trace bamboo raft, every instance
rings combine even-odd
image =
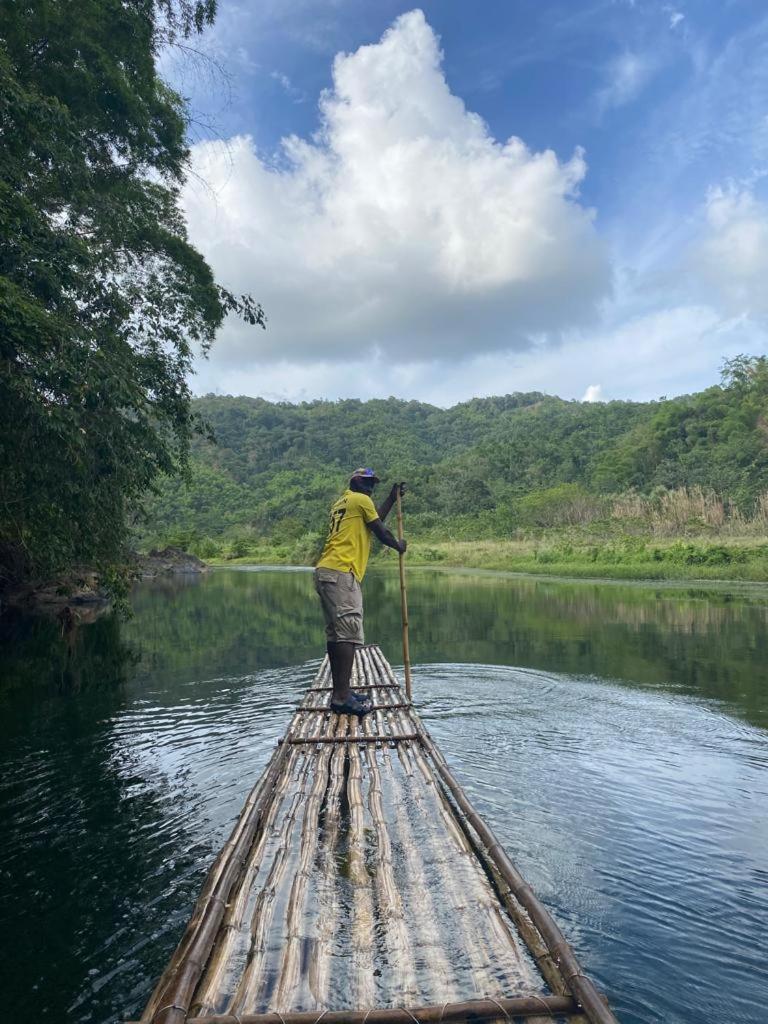
[[[372,695],[375,710],[361,720],[329,712],[330,674],[327,658],[247,801],[230,837],[210,871],[185,932],[141,1017],[141,1024],[435,1024],[463,1021],[547,1021],[618,1024],[604,997],[584,973],[554,920],[528,886],[462,790],[377,646],[357,650],[351,685]]]

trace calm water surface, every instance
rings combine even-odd
[[[768,590],[717,591],[514,579],[491,575],[413,571],[409,586],[415,695],[430,729],[471,796],[560,923],[584,964],[606,990],[623,1024],[765,1023],[768,1011]],[[323,641],[310,575],[304,571],[224,571],[139,585],[134,594],[135,618],[126,624],[106,616],[64,641],[50,620],[0,618],[0,716],[4,741],[0,750],[0,936],[4,1010],[15,1021],[111,1022],[136,1017],[182,930],[205,873],[319,662]],[[395,663],[399,661],[398,581],[390,566],[366,580],[367,630]]]

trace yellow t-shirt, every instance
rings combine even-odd
[[[344,572],[351,572],[360,583],[364,577],[370,552],[371,540],[368,524],[380,517],[369,495],[347,489],[342,496],[331,508],[329,533],[317,567],[335,569]]]

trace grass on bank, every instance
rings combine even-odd
[[[558,576],[659,580],[702,579],[768,582],[768,493],[760,496],[749,516],[742,515],[732,503],[699,488],[664,490],[645,496],[632,492],[622,495],[596,497],[571,484],[526,495],[514,509],[483,512],[446,521],[440,528],[410,521],[408,560],[410,565],[441,565],[445,567],[489,569]],[[276,524],[269,538],[245,527],[216,538],[181,534],[163,539],[194,553],[213,565],[254,564],[311,565],[317,560],[325,537],[321,532],[307,532],[297,523],[288,520]],[[394,557],[393,553],[375,544],[374,561]]]
[[[704,538],[663,542],[640,541],[635,537],[621,541],[582,543],[566,540],[529,540],[423,541],[416,539],[409,544],[408,561],[409,565],[421,565],[502,570],[545,575],[602,578],[663,580],[694,579],[768,581],[768,543],[757,543],[754,538],[731,539],[725,543]],[[254,545],[248,552],[232,557],[208,557],[209,564],[220,565],[254,564],[301,565],[313,564],[301,545]],[[382,551],[373,558],[374,564],[395,555]]]

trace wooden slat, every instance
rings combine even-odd
[[[400,702],[402,703],[382,704],[376,704],[371,707],[371,711],[409,708],[413,705],[409,702]],[[304,713],[313,713],[322,712],[335,714],[329,706],[317,707],[303,707],[295,708],[295,713],[299,714]],[[374,687],[369,687],[368,689],[374,689]]]
[[[404,1024],[436,1024],[447,1022],[492,1020],[500,1017],[525,1018],[545,1013],[552,1017],[570,1015],[578,1009],[572,998],[560,996],[525,996],[492,1000],[480,1000],[403,1008],[375,1008],[364,1010],[338,1011],[324,1011],[322,1019],[323,1024]],[[316,1024],[319,1014],[315,1011],[258,1014],[224,1015],[188,1019],[187,1024]]]
[[[321,734],[312,736],[291,738],[285,741],[290,745],[305,744],[333,744],[388,743],[404,741],[420,741],[420,735],[415,732],[396,734],[330,736]]]
[[[369,685],[359,685],[349,687],[353,692],[370,690],[375,687],[377,689],[401,689],[400,683],[377,683],[373,686]],[[327,686],[309,687],[307,692],[325,692],[329,693],[333,692],[333,688]]]

